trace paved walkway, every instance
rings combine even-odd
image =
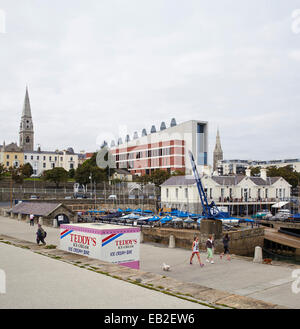
[[[293,293],[291,289],[292,283],[295,279],[292,276],[292,271],[300,266],[290,265],[285,265],[279,266],[258,264],[241,257],[235,257],[229,262],[226,260],[221,260],[217,254],[215,257],[215,264],[209,264],[205,262],[205,266],[201,269],[195,257],[193,266],[189,264],[190,251],[178,248],[172,249],[159,245],[145,244],[141,244],[141,270],[168,276],[181,281],[196,283],[200,285],[244,296],[248,296],[254,298],[267,302],[281,305],[292,308],[300,308],[300,294]],[[37,226],[31,227],[26,223],[15,220],[10,218],[0,217],[0,234],[5,234],[29,241],[35,242],[35,233]],[[52,244],[59,245],[59,239],[58,230],[50,227],[46,227],[47,235],[47,243]],[[163,271],[161,267],[163,261],[171,266],[171,271],[167,272]],[[200,257],[205,261],[205,255],[203,252]]]
[[[4,270],[6,275],[6,294],[0,294],[0,309],[17,308],[78,308],[139,309],[143,308],[152,309],[203,309],[208,307],[148,289],[76,266],[34,253],[32,251],[5,244],[0,242],[0,269]],[[32,227],[27,224],[12,219],[0,217],[0,234],[8,235],[34,242],[34,233],[38,226]],[[47,242],[58,245],[57,229],[47,227],[48,237]]]

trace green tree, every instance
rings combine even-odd
[[[94,154],[91,158],[87,160],[81,165],[76,169],[74,178],[79,184],[83,184],[85,185],[91,182],[90,176],[92,175],[92,181],[98,183],[105,181],[108,181],[108,174],[112,175],[112,174],[114,170],[110,170],[107,168],[103,169],[98,167],[96,162],[96,158],[97,154],[95,152]]]
[[[0,180],[4,178],[4,177],[7,172],[7,171],[3,164],[0,164]]]
[[[272,177],[283,177],[288,183],[292,185],[293,188],[297,187],[299,183],[300,179],[300,173],[295,171],[291,165],[287,165],[287,166],[277,168],[274,166],[268,167],[267,170],[267,176]]]
[[[31,176],[33,173],[33,169],[30,163],[28,163],[24,164],[24,165],[20,167],[21,171],[25,178],[27,178],[31,177]]]
[[[252,167],[248,168],[251,169],[251,176],[259,176],[260,172],[260,167]]]
[[[60,167],[59,167],[52,168],[54,169],[44,171],[42,178],[43,180],[55,183],[56,187],[58,188],[60,183],[62,183],[67,182],[68,178],[68,173],[64,168]]]
[[[184,176],[185,174],[185,172],[181,170],[175,170],[172,174],[172,176]]]
[[[9,171],[11,175],[12,180],[17,184],[23,185],[24,180],[24,176],[22,172],[21,168],[14,167],[10,167],[9,170]]]
[[[75,176],[75,168],[74,170],[73,168],[69,170],[68,174],[69,178],[73,179]]]
[[[162,184],[169,178],[171,177],[171,175],[168,171],[157,169],[152,173],[151,172],[150,178],[150,182],[154,183],[155,185],[155,186],[159,187]]]

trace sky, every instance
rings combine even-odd
[[[299,144],[300,100],[300,0],[221,0],[87,0],[0,0],[0,143],[19,142],[18,132],[26,88],[28,84],[35,134],[35,149],[40,143],[42,150],[64,149],[72,146],[76,152],[83,150],[89,152],[98,149],[105,137],[109,141],[138,131],[139,135],[144,127],[149,132],[153,123],[158,129],[162,120],[168,127],[173,116],[178,123],[190,120],[207,121],[209,126],[209,160],[211,164],[217,129],[219,127],[224,159],[241,159],[264,160],[291,158],[300,158]]]

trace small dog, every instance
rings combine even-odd
[[[269,259],[267,258],[263,260],[263,264],[267,264],[272,265],[272,259]]]
[[[162,268],[164,271],[169,271],[170,269],[170,265],[164,264],[166,263],[163,263]]]

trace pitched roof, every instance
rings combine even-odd
[[[277,180],[281,178],[282,177],[267,177],[267,180],[262,179],[264,178],[258,177],[251,177],[240,175],[234,175],[232,176],[204,176],[205,179],[205,177],[209,177],[218,184],[222,186],[233,186],[237,185],[246,177],[247,177],[255,184],[259,186],[263,186],[270,185],[274,184]],[[172,176],[161,185],[162,186],[169,186],[188,185],[192,185],[196,183],[194,177],[190,176]]]
[[[37,216],[47,216],[60,206],[63,204],[57,203],[37,202],[21,202],[12,208],[12,212],[14,213],[27,214],[33,214]]]
[[[196,183],[195,179],[191,176],[171,176],[169,179],[164,182],[161,186],[184,185],[192,185]]]

